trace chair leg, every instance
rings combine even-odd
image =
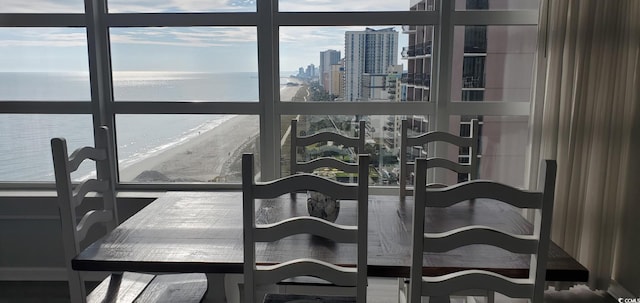
[[[494,303],[495,301],[495,292],[491,291],[488,291],[487,296],[487,303]]]
[[[86,302],[86,290],[83,279],[81,278],[79,273],[73,271],[73,274],[70,274],[68,278],[69,279],[70,301],[73,303],[82,303]]]
[[[105,302],[114,302],[117,300],[118,292],[119,291],[122,280],[123,273],[112,273],[110,279],[108,288],[105,299]]]
[[[398,302],[401,303],[407,303],[408,301],[408,284],[405,280],[404,278],[399,278],[397,279],[398,287]]]
[[[226,274],[224,277],[224,287],[226,295],[226,302],[231,303],[238,303],[242,302],[242,294],[243,294],[241,285],[243,284],[243,274]]]
[[[224,274],[207,274],[207,281],[208,285],[206,294],[202,302],[211,303],[222,303],[227,302],[226,298],[225,289],[225,285]]]

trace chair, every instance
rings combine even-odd
[[[478,156],[478,146],[479,126],[477,118],[471,121],[471,137],[461,137],[445,132],[433,131],[413,137],[408,136],[408,130],[409,126],[407,120],[402,120],[401,129],[400,168],[400,174],[399,178],[400,186],[400,198],[404,199],[407,195],[411,195],[413,191],[408,188],[408,180],[413,169],[414,163],[412,157],[408,157],[407,152],[408,147],[423,146],[429,143],[438,141],[447,143],[462,147],[468,147],[470,150],[470,158],[469,163],[463,164],[443,158],[432,157],[427,160],[427,168],[441,167],[459,173],[464,173],[468,174],[467,180],[473,180],[478,178],[479,161]],[[431,183],[429,187],[443,187],[447,185],[436,183]]]
[[[245,302],[256,302],[256,285],[273,284],[288,278],[304,276],[310,276],[322,279],[339,286],[355,287],[356,298],[349,298],[325,296],[303,296],[279,294],[268,294],[263,302],[286,302],[305,299],[314,302],[366,302],[367,265],[368,165],[369,159],[368,155],[358,155],[358,184],[344,184],[318,176],[305,173],[292,175],[268,182],[258,183],[254,181],[254,166],[252,154],[244,154],[242,165],[244,252],[244,282]],[[285,194],[302,190],[315,190],[337,198],[357,201],[357,225],[353,226],[338,225],[318,218],[308,216],[294,217],[272,224],[256,224],[255,199],[272,199]],[[357,247],[357,268],[348,268],[311,258],[301,258],[273,265],[257,265],[256,260],[256,243],[277,241],[283,238],[298,234],[309,234],[322,237],[338,243],[355,243]]]
[[[297,120],[293,119],[291,123],[290,175],[300,172],[311,173],[316,169],[326,167],[335,168],[343,171],[347,173],[358,173],[358,165],[354,163],[349,163],[330,157],[320,157],[311,161],[301,162],[297,162],[297,147],[304,147],[321,142],[327,142],[331,141],[342,146],[355,149],[355,154],[364,153],[365,141],[365,121],[359,121],[359,135],[357,138],[344,136],[338,133],[330,132],[322,132],[307,136],[298,136],[297,125]]]
[[[556,163],[552,160],[547,160],[541,174],[544,178],[539,184],[543,185],[542,191],[538,192],[520,190],[500,183],[481,180],[466,181],[446,188],[436,189],[426,189],[426,177],[427,159],[417,159],[415,171],[416,175],[416,183],[414,195],[414,206],[411,269],[410,274],[409,303],[419,303],[422,296],[430,296],[430,302],[449,302],[449,296],[464,290],[485,290],[491,292],[498,292],[513,298],[525,298],[535,302],[543,302],[547,254],[549,246],[556,173]],[[514,234],[485,226],[471,225],[440,233],[429,233],[424,231],[425,213],[431,208],[448,207],[460,202],[472,199],[483,198],[497,200],[510,204],[515,207],[535,210],[534,230],[531,235]],[[483,270],[466,270],[439,276],[422,276],[424,252],[443,252],[471,244],[482,244],[494,246],[516,253],[531,255],[529,278],[509,278],[496,273]]]
[[[88,147],[79,148],[69,155],[65,138],[53,138],[51,142],[56,184],[61,221],[64,251],[69,282],[71,302],[110,302],[117,297],[117,302],[132,302],[137,298],[142,302],[199,302],[208,288],[205,274],[184,274],[157,276],[149,274],[127,273],[114,273],[107,277],[87,297],[84,281],[80,273],[72,269],[71,260],[81,252],[81,241],[85,240],[88,232],[94,225],[103,225],[108,233],[118,225],[117,209],[114,188],[115,180],[109,167],[112,156],[108,148]],[[71,181],[71,172],[76,171],[81,163],[87,159],[95,161],[96,167],[101,166],[97,178],[87,180],[74,187]],[[103,126],[97,131],[97,143],[106,144],[110,139],[108,129]],[[84,198],[91,192],[95,192],[102,205],[96,208]]]

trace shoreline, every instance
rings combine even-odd
[[[239,182],[241,174],[240,160],[242,153],[254,151],[259,148],[259,117],[255,115],[235,115],[233,117],[210,130],[206,131],[183,143],[129,165],[120,169],[120,182]],[[280,91],[282,100],[291,100],[302,86],[284,86]]]

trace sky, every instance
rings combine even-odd
[[[110,32],[113,71],[122,71],[241,72],[257,72],[257,35],[255,27],[202,27],[180,28],[154,27],[150,28],[113,28]],[[0,71],[57,71],[88,72],[86,33],[83,28],[12,28],[0,27]],[[280,32],[280,71],[294,71],[310,64],[319,65],[319,52],[329,49],[340,50],[344,57],[344,32],[348,30],[364,30],[364,27],[281,27]],[[255,12],[255,0],[109,0],[109,12],[119,13],[140,12]],[[279,0],[280,11],[344,11],[385,10],[408,10],[410,0]],[[0,13],[82,13],[84,9],[82,0],[1,0]],[[407,36],[397,27],[399,34],[399,48],[407,45]],[[372,25],[372,29],[389,27]]]

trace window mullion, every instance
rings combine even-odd
[[[278,29],[274,25],[274,16],[277,10],[277,0],[269,0],[265,1],[257,1],[258,22],[257,27],[259,94],[259,102],[261,106],[260,115],[260,150],[261,180],[270,180],[274,179],[278,176],[280,159],[278,150],[279,152],[279,124],[280,119],[276,109],[276,101],[279,93],[276,89],[279,85],[277,49]]]
[[[76,13],[64,14],[22,14],[2,13],[0,16],[0,27],[85,27],[85,15]]]
[[[439,1],[440,24],[434,26],[434,46],[435,50],[434,55],[435,77],[432,77],[432,84],[436,89],[432,94],[436,106],[435,115],[430,118],[432,122],[435,118],[435,123],[429,123],[431,130],[448,132],[450,115],[449,110],[449,106],[451,98],[451,91],[453,56],[453,42],[454,26],[453,21],[454,5],[454,1],[443,0]],[[429,147],[435,150],[435,157],[447,158],[447,146],[444,144],[431,143]],[[443,170],[439,170],[436,176],[428,176],[430,182],[446,183]]]
[[[116,155],[111,161],[108,168],[103,168],[97,167],[98,176],[106,178],[113,178],[117,180],[118,171],[117,167],[117,150],[115,142],[115,127],[113,109],[111,69],[109,31],[105,21],[107,12],[107,7],[106,0],[85,0],[85,9],[87,17],[87,38],[91,95],[93,123],[95,146],[100,147],[106,144],[105,148],[110,149],[112,155]],[[112,134],[111,138],[114,138],[111,142],[100,142],[96,140],[99,127],[103,125],[107,126]],[[111,172],[111,176],[107,175]]]

